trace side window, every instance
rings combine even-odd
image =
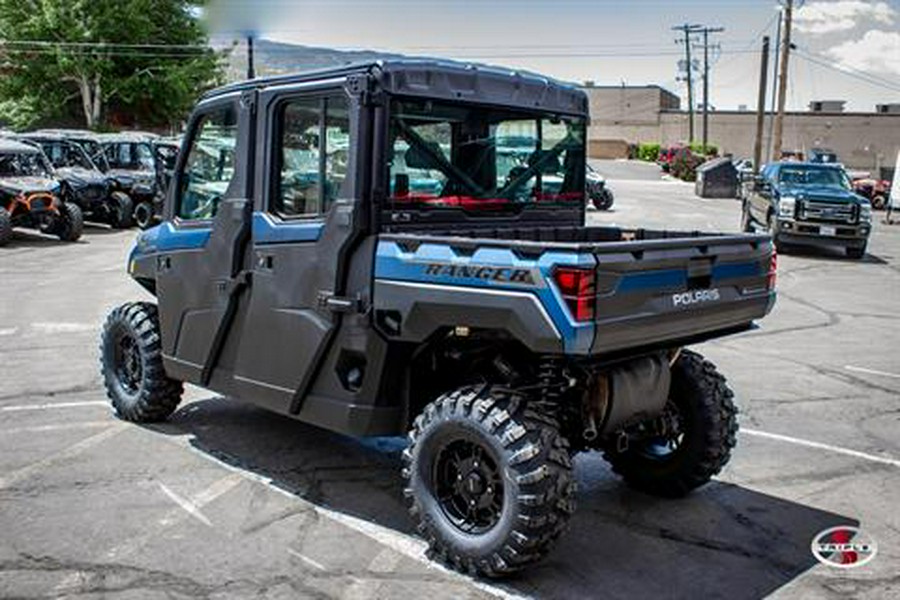
[[[142,144],[135,144],[136,161],[138,166],[142,169],[147,170],[153,170],[154,166],[153,155],[150,145],[141,143]]]
[[[234,106],[230,106],[214,109],[202,116],[194,131],[180,183],[178,211],[178,217],[188,220],[210,219],[215,216],[219,202],[224,196],[235,174],[234,156],[237,139],[237,114]]]
[[[346,181],[350,146],[350,127],[348,102],[344,96],[333,96],[326,98],[305,98],[289,101],[281,107],[278,117],[279,139],[275,154],[278,174],[270,210],[286,217],[323,215],[335,199],[339,197]]]

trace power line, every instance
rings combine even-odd
[[[818,56],[800,49],[794,49],[798,56],[809,62],[864,82],[874,86],[893,91],[900,91],[900,82],[895,82],[846,66],[838,66],[824,58],[820,60]]]

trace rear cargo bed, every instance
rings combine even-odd
[[[569,344],[566,349],[596,355],[607,355],[638,348],[670,345],[703,339],[750,326],[752,322],[768,313],[774,302],[770,269],[773,259],[773,247],[768,235],[631,230],[608,227],[556,227],[552,228],[512,228],[457,230],[419,234],[388,234],[380,236],[381,241],[395,243],[405,252],[417,255],[420,247],[448,246],[454,264],[494,264],[499,257],[511,253],[516,267],[534,266],[542,279],[534,291],[550,314],[563,313],[568,323],[555,322],[564,336],[569,329],[577,331],[578,344]],[[593,269],[594,316],[589,323],[578,322],[569,311],[558,309],[566,304],[552,274],[559,265]],[[460,285],[466,285],[465,277],[457,277]],[[583,326],[592,325],[590,333]]]

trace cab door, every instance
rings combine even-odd
[[[260,94],[260,128],[267,132],[260,135],[259,155],[266,157],[257,176],[263,197],[254,214],[249,254],[252,267],[252,284],[233,376],[240,394],[272,409],[295,414],[340,323],[339,311],[352,310],[353,301],[340,297],[341,275],[353,237],[355,211],[357,146],[355,142],[358,123],[355,100],[341,88],[300,87],[292,89],[274,89]]]
[[[253,92],[245,92],[243,99],[238,93],[216,98],[199,105],[191,118],[184,153],[180,156],[163,223],[158,234],[157,285],[164,362],[168,373],[174,377],[202,385],[208,385],[240,304],[238,299],[248,283],[244,268],[245,250],[250,231],[252,203],[249,176],[253,161],[252,148],[248,141],[253,123]]]

